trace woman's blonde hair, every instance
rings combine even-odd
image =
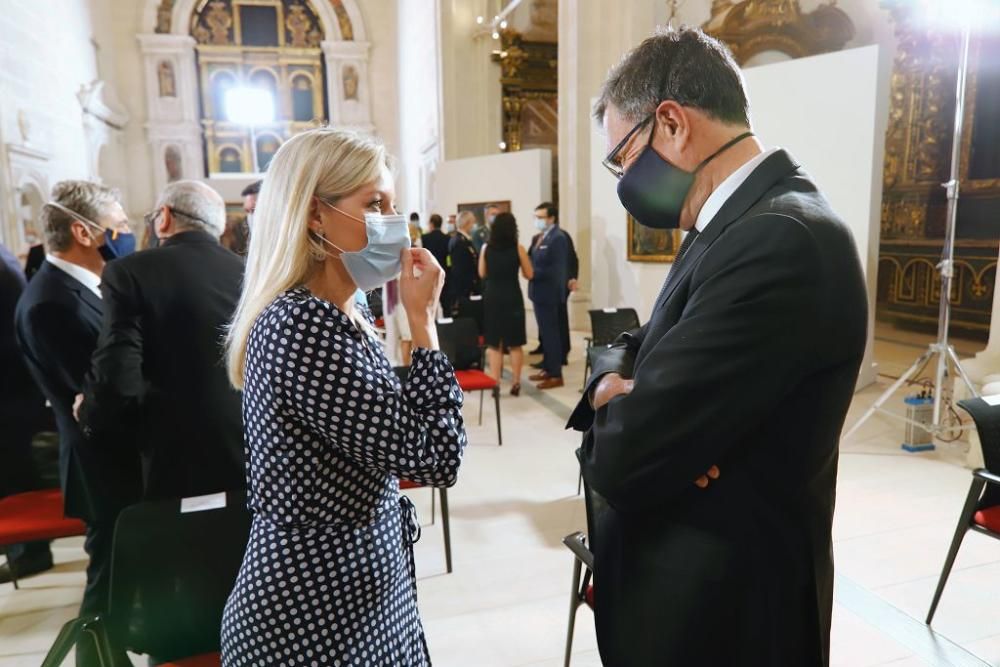
[[[243,388],[247,346],[252,328],[258,317],[278,295],[305,282],[318,265],[313,256],[325,256],[326,249],[310,232],[308,224],[314,196],[333,202],[380,178],[388,159],[384,146],[375,138],[350,131],[319,127],[296,135],[282,145],[271,161],[258,198],[250,238],[242,295],[228,332],[227,343],[227,359],[230,381],[238,390]]]

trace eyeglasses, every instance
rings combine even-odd
[[[206,226],[210,226],[206,221],[199,217],[168,205],[169,210],[175,215],[179,215],[191,220],[196,221]],[[144,223],[148,226],[152,226],[162,212],[162,207],[149,212],[144,215]]]
[[[654,118],[655,114],[650,114],[631,129],[617,146],[606,156],[602,162],[603,166],[617,179],[621,179],[624,173],[624,169],[619,160],[619,154],[637,132],[643,128]]]

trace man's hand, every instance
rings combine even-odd
[[[713,465],[707,472],[706,474],[700,477],[693,483],[700,488],[704,489],[708,487],[711,479],[713,481],[719,479],[721,473],[718,467]]]
[[[591,401],[593,408],[597,410],[603,407],[618,395],[625,395],[631,392],[634,386],[634,381],[630,379],[626,379],[618,373],[608,373],[602,377],[597,386],[592,392]]]
[[[75,398],[73,408],[73,414],[75,419],[79,422],[79,411],[84,401],[84,394],[78,394]]]

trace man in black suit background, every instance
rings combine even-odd
[[[7,247],[0,243],[0,370],[0,480],[0,497],[38,489],[41,481],[32,456],[32,439],[36,432],[46,429],[48,413],[45,402],[26,365],[15,336],[15,312],[17,303],[27,283],[25,274],[16,257]],[[11,582],[14,573],[20,578],[44,571],[52,567],[52,554],[47,541],[10,546],[7,550],[7,562],[0,566],[0,584]]]
[[[42,218],[47,256],[18,301],[15,317],[16,339],[32,376],[53,409],[60,441],[60,478],[67,515],[83,519],[87,525],[85,549],[90,558],[80,614],[104,613],[107,604],[112,534],[118,510],[138,498],[139,472],[137,459],[122,448],[120,428],[110,429],[102,441],[87,442],[73,416],[74,397],[80,392],[97,341],[103,309],[99,286],[106,261],[129,253],[135,246],[116,192],[98,184],[82,181],[64,181],[54,185],[50,201],[43,207]],[[78,651],[78,664],[89,664],[86,649]]]
[[[86,435],[97,439],[123,420],[136,425],[132,440],[139,448],[143,470],[143,497],[148,500],[192,496],[245,488],[244,454],[240,395],[230,387],[223,361],[222,336],[239,300],[244,262],[221,246],[218,239],[225,224],[225,205],[221,197],[204,183],[180,180],[167,186],[152,216],[160,246],[110,264],[104,272],[102,287],[105,311],[98,347],[94,354],[79,418]]]
[[[578,289],[579,261],[571,235],[560,226],[557,207],[553,203],[545,202],[536,209],[536,217],[543,216],[547,224],[552,224],[558,227],[564,233],[568,245],[567,258],[567,287],[562,306],[558,314],[559,318],[559,329],[562,342],[563,366],[568,365],[568,355],[571,349],[571,342],[568,309],[568,302],[571,294]],[[530,258],[542,234],[541,232],[532,238],[529,254]],[[538,347],[529,354],[544,354],[544,344],[540,335]],[[543,363],[538,363],[531,366],[539,369],[543,368]]]
[[[618,197],[640,224],[660,228],[680,227],[689,231],[646,326],[625,334],[596,371],[569,424],[586,432],[581,456],[584,479],[609,504],[591,527],[595,564],[596,625],[601,656],[607,665],[815,666],[828,665],[833,579],[831,532],[840,434],[866,344],[866,292],[852,235],[805,173],[784,150],[765,151],[750,131],[748,103],[739,69],[724,46],[697,30],[683,29],[652,36],[626,57],[606,80],[594,114],[606,128],[610,152],[604,163],[619,178]]]
[[[480,294],[480,280],[478,272],[478,259],[481,248],[475,247],[472,238],[472,232],[476,224],[476,217],[471,211],[464,211],[458,215],[456,234],[450,239],[448,256],[446,290],[449,294],[448,302],[445,307],[445,314],[451,316],[471,295]]]
[[[442,267],[445,267],[445,281],[446,287],[448,282],[448,261],[450,237],[442,231],[443,223],[442,216],[435,213],[430,216],[429,221],[430,230],[422,236],[421,243],[424,248],[428,249]],[[440,298],[442,306],[445,306],[447,286],[442,292]]]
[[[535,224],[540,233],[536,236],[529,253],[534,273],[533,278],[529,282],[528,293],[533,305],[540,339],[543,349],[543,358],[540,371],[529,378],[537,383],[539,389],[549,389],[563,386],[562,369],[566,357],[560,325],[560,311],[565,310],[569,281],[569,237],[556,224],[556,210],[553,204],[545,202],[535,208]]]

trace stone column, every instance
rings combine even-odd
[[[371,111],[371,89],[368,70],[370,47],[370,43],[354,41],[323,41],[321,45],[326,63],[327,88],[329,107],[330,123],[335,126],[351,128],[365,132],[374,132]]]
[[[168,182],[182,178],[202,179],[207,176],[203,151],[202,132],[199,110],[199,90],[194,48],[196,43],[191,36],[168,34],[143,34],[137,36],[144,59],[148,116],[146,127],[152,153],[155,192],[159,192]]]

